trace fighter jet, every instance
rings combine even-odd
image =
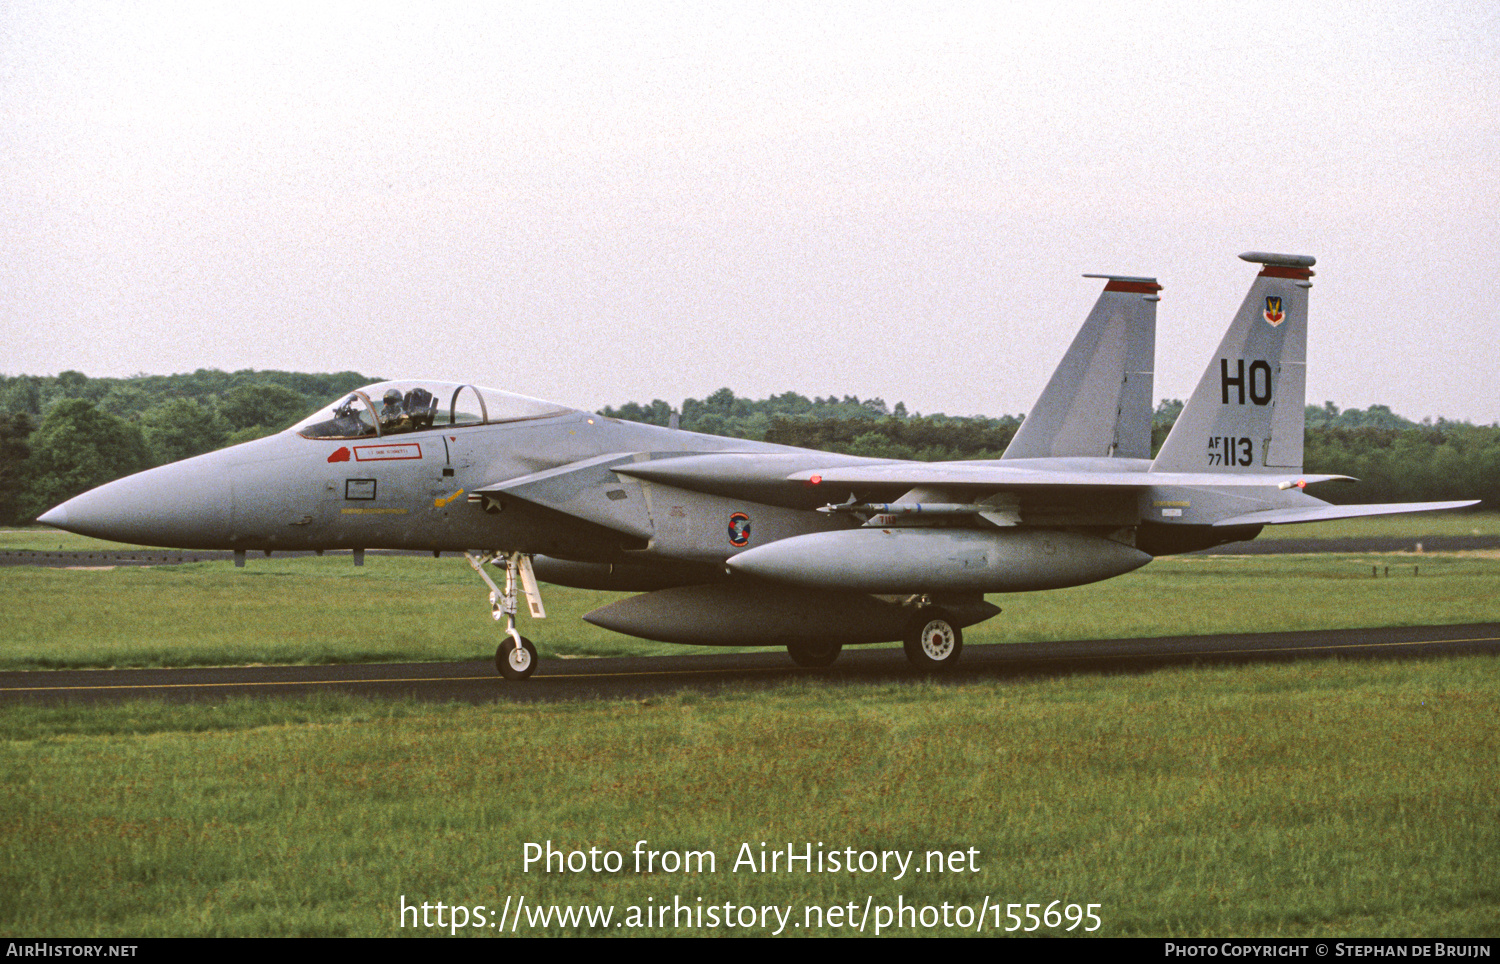
[[[1313,257],[1252,252],[1239,256],[1261,270],[1157,457],[1151,458],[1156,279],[1102,275],[1104,291],[1008,449],[1000,460],[925,463],[849,456],[631,423],[489,388],[424,380],[382,382],[353,392],[280,434],[130,476],[82,494],[40,516],[42,523],[107,540],[175,548],[233,550],[237,566],[249,551],[352,550],[357,565],[368,548],[462,553],[489,588],[492,614],[506,625],[494,662],[506,679],[526,679],[537,667],[536,647],[517,628],[518,599],[524,595],[533,618],[546,616],[538,582],[642,593],[590,612],[584,619],[620,633],[676,643],[784,647],[801,666],[829,666],[847,645],[901,640],[912,663],[926,672],[951,667],[960,657],[963,629],[1000,612],[985,595],[1078,586],[1131,572],[1157,557],[1253,538],[1267,525],[1462,507],[1475,502],[1333,505],[1305,493],[1305,487],[1348,477],[1303,473],[1306,320]],[[503,588],[488,569],[504,569]]]

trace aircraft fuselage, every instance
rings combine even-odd
[[[589,518],[502,493],[481,494],[480,489],[614,453],[803,453],[815,462],[827,454],[630,423],[578,411],[564,410],[546,416],[496,424],[443,426],[367,438],[308,438],[296,429],[130,476],[77,497],[43,519],[76,532],[129,543],[187,549],[290,550],[381,549],[445,551],[500,547],[514,552],[606,563],[644,554],[716,565],[737,550],[726,531],[733,515],[749,509],[745,545],[806,533],[849,528],[848,520],[620,478],[602,469],[591,477],[562,478],[569,510],[591,502]]]
[[[1345,477],[1304,474],[1302,440],[1310,256],[1250,252],[1240,257],[1262,268],[1160,451],[1150,460],[1156,281],[1114,275],[1002,459],[936,463],[860,458],[621,421],[491,389],[436,382],[388,382],[358,390],[278,435],[147,471],[86,492],[41,516],[39,521],[100,538],[172,548],[287,551],[381,549],[462,552],[490,587],[493,612],[508,623],[495,665],[508,678],[525,678],[535,667],[535,650],[514,625],[518,585],[535,616],[543,613],[536,579],[575,586],[645,592],[586,614],[597,625],[650,639],[725,645],[784,645],[800,665],[828,665],[843,645],[902,639],[914,664],[927,670],[953,665],[962,646],[961,629],[999,612],[983,595],[1078,586],[1131,572],[1154,557],[1254,537],[1263,525],[1462,507],[1470,502],[1335,506],[1305,494],[1306,485]],[[504,566],[505,588],[490,579],[485,563]]]

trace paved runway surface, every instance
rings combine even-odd
[[[796,667],[783,651],[701,656],[543,660],[534,678],[520,683],[500,680],[490,662],[238,667],[161,670],[96,670],[0,672],[0,702],[89,702],[124,699],[213,700],[261,696],[297,696],[333,691],[381,698],[408,697],[435,702],[545,701],[643,698],[690,690],[712,690],[728,686],[763,686],[800,678],[874,682],[919,680],[899,649],[847,649],[832,668],[815,670]],[[1401,659],[1461,654],[1500,654],[1500,623],[1444,626],[974,646],[965,648],[959,668],[938,678],[952,681],[1150,671],[1161,667],[1334,658]]]

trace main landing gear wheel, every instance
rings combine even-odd
[[[497,649],[495,656],[495,665],[500,674],[508,680],[522,680],[532,675],[536,668],[538,659],[536,649],[530,640],[524,637],[507,637]]]
[[[962,647],[962,633],[945,610],[930,608],[920,612],[909,625],[904,641],[905,652],[910,662],[917,668],[924,671],[940,671],[949,669],[957,663]]]
[[[806,641],[788,643],[787,649],[791,658],[797,665],[811,668],[826,667],[834,663],[841,651],[843,644],[836,642]]]

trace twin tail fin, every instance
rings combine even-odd
[[[1283,475],[1302,470],[1305,411],[1306,323],[1314,257],[1250,252],[1239,257],[1262,266],[1236,316],[1154,462],[1152,471]]]
[[[1051,378],[1004,453],[1002,459],[1061,457],[1110,457],[1150,459],[1157,292],[1162,289],[1155,279],[1105,275],[1084,275],[1108,281],[1103,292]]]

